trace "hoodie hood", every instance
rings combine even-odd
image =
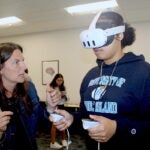
[[[129,52],[128,53],[124,53],[126,54],[120,59],[118,64],[126,64],[132,62],[144,61],[143,62],[145,61],[145,57],[142,55],[138,55],[140,56],[133,54],[135,53]],[[99,67],[101,64],[101,62],[104,60],[97,59],[96,61]],[[114,64],[115,62],[110,65],[110,66]]]

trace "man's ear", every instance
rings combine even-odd
[[[123,33],[118,33],[120,34],[115,35],[115,39],[121,41],[123,39],[124,35]]]

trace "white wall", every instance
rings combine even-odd
[[[133,45],[132,47],[135,53],[140,54],[144,54],[145,57],[148,62],[150,62],[150,50],[149,46],[150,42],[150,22],[145,23],[147,22],[144,23],[134,24],[134,26],[136,29],[137,36],[136,41]]]
[[[79,89],[82,79],[87,71],[92,67],[96,65],[95,60],[95,56],[91,50],[83,49],[80,43],[79,38],[80,31],[84,29],[73,29],[71,30],[67,30],[51,32],[46,32],[33,34],[29,34],[25,35],[0,38],[0,42],[4,42],[8,41],[11,42],[15,42],[23,46],[24,50],[25,61],[29,70],[29,74],[31,77],[37,88],[39,96],[40,96],[41,100],[45,100],[45,86],[42,85],[42,73],[41,62],[45,60],[59,60],[60,65],[59,68],[59,72],[63,74],[65,80],[65,84],[67,88],[67,92],[70,98],[70,101],[77,104],[80,100],[79,93]],[[150,62],[150,53],[148,45],[149,41],[150,29],[149,31],[150,22],[146,23],[138,23],[133,25],[136,29],[137,35],[137,39],[133,46],[127,48],[127,51],[132,51],[138,54],[144,53],[146,60]]]

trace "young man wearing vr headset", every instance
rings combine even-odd
[[[124,23],[123,19],[121,15],[115,12],[111,11],[107,11],[102,13],[95,17],[89,29],[82,32],[80,36],[81,42],[85,48],[92,48],[97,58],[97,64],[99,65],[91,69],[85,76],[82,82],[80,89],[81,102],[80,103],[80,110],[78,114],[70,114],[64,110],[56,110],[56,113],[63,115],[64,119],[55,123],[56,127],[60,130],[63,130],[69,127],[72,123],[74,119],[74,121],[85,118],[89,118],[99,122],[99,125],[91,128],[87,130],[87,143],[87,150],[97,150],[98,148],[97,142],[100,142],[100,150],[108,150],[113,149],[117,150],[126,149],[130,150],[131,149],[141,147],[150,147],[150,141],[148,137],[150,136],[150,64],[146,62],[143,55],[138,56],[131,52],[126,53],[122,50],[127,46],[132,45],[135,39],[135,30],[128,23]]]

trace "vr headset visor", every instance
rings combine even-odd
[[[100,16],[100,13],[98,13],[95,17],[91,24],[90,25],[89,29],[87,30],[82,31],[80,34],[80,38],[81,44],[82,44],[84,48],[92,49],[93,48],[97,48],[109,45],[110,43],[108,39],[110,36],[115,35],[121,33],[125,31],[125,26],[123,25],[110,28],[104,30],[100,28],[96,28],[95,26],[99,16]]]

